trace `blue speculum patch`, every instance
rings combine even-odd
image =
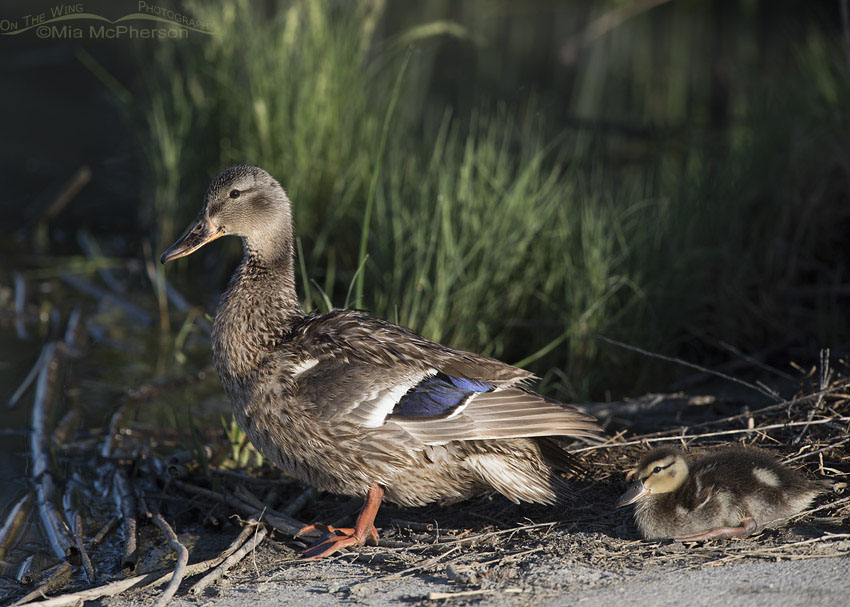
[[[407,417],[434,417],[447,416],[468,400],[475,393],[487,392],[493,389],[493,384],[469,379],[450,376],[443,373],[439,373],[423,380],[409,391],[399,402],[393,410],[392,415]]]

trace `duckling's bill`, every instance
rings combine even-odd
[[[619,499],[616,505],[617,508],[632,504],[651,493],[651,490],[645,486],[643,482],[639,479],[632,483],[626,491]]]
[[[186,234],[169,247],[160,258],[160,262],[164,264],[169,261],[186,256],[194,252],[206,244],[215,240],[226,234],[225,228],[216,226],[206,217],[199,216],[192,226],[189,229]]]

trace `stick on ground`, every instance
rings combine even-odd
[[[291,517],[286,516],[282,513],[270,514],[254,507],[232,496],[223,494],[174,479],[170,481],[177,487],[186,492],[220,501],[229,505],[245,516],[260,518],[265,522],[276,529],[290,536],[294,536],[307,525]]]
[[[237,564],[259,545],[264,540],[268,533],[267,527],[261,526],[247,526],[243,530],[243,534],[247,530],[254,533],[239,549],[225,559],[225,561],[204,577],[191,588],[190,592],[195,595],[200,595],[203,591],[222,577],[231,568]]]
[[[129,481],[124,470],[118,469],[113,476],[114,495],[122,520],[123,535],[124,539],[121,569],[125,571],[131,571],[135,569],[138,558],[137,541],[137,510],[134,496],[130,488]]]
[[[173,576],[165,590],[155,603],[153,607],[165,607],[177,591],[186,573],[189,555],[187,549],[179,540],[176,534],[171,527],[159,513],[153,515],[153,521],[160,529],[164,534],[169,545],[178,554],[177,563],[174,571]]]
[[[50,351],[51,344],[46,344],[32,368],[27,375],[18,388],[9,400],[7,404],[8,408],[13,408],[19,401],[39,374],[42,368],[47,360],[46,356]]]
[[[81,557],[83,566],[90,584],[95,584],[97,579],[92,563],[85,548],[84,543],[82,529],[82,519],[81,514],[77,511],[74,526],[76,545]]]
[[[170,571],[164,574],[162,570],[120,580],[101,586],[80,591],[57,596],[43,601],[24,603],[23,599],[14,606],[21,607],[25,605],[33,607],[59,607],[78,606],[87,601],[92,601],[100,598],[114,596],[132,588],[143,586],[154,587],[170,582],[173,578],[174,571]],[[187,576],[200,574],[218,565],[224,560],[219,557],[187,566],[186,572]]]
[[[54,504],[55,486],[49,467],[49,434],[47,426],[58,364],[57,353],[58,342],[51,342],[44,349],[44,362],[38,374],[31,418],[30,452],[32,459],[32,476],[35,481],[36,504],[45,538],[55,556],[63,560],[68,559],[73,563],[78,557],[78,552],[68,527]]]
[[[18,500],[10,510],[0,530],[0,562],[4,559],[6,554],[15,544],[27,527],[27,523],[32,507],[32,495],[28,493]]]
[[[14,299],[15,317],[15,326],[17,335],[19,339],[24,340],[28,339],[25,323],[26,284],[23,277],[20,272],[16,270],[13,274],[14,278],[15,295]]]
[[[313,496],[315,492],[312,486],[306,489],[294,499],[285,506],[281,511],[284,515],[293,516],[299,512],[310,500]]]
[[[15,602],[12,607],[19,605],[28,603],[35,600],[46,597],[48,592],[55,588],[57,584],[70,575],[72,566],[67,562],[64,562],[54,571],[35,589]]]

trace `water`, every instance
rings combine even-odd
[[[204,379],[178,389],[166,389],[151,399],[136,401],[127,398],[128,391],[147,384],[181,378],[209,367],[211,358],[207,333],[188,323],[180,340],[174,338],[178,331],[161,332],[153,289],[122,292],[115,291],[97,300],[53,279],[29,281],[26,311],[28,339],[20,339],[15,330],[13,309],[0,316],[0,484],[0,506],[4,520],[8,511],[32,486],[29,435],[35,391],[35,381],[13,409],[5,405],[39,358],[44,343],[61,335],[72,309],[81,308],[85,336],[78,351],[60,357],[53,398],[49,400],[48,434],[61,424],[69,410],[76,413],[67,438],[51,441],[51,474],[57,485],[56,504],[69,522],[80,512],[87,541],[117,513],[112,487],[115,456],[131,460],[140,452],[163,457],[188,445],[175,430],[193,428],[221,433],[222,419],[230,420],[229,406],[214,372],[207,373]],[[27,529],[0,564],[0,573],[14,578],[20,563],[33,556],[34,570],[59,562],[43,539],[35,511],[31,512]],[[115,569],[121,542],[121,532],[112,532],[93,556],[105,572]],[[113,439],[112,459],[103,459],[102,452],[112,417],[123,406],[123,413],[117,421],[118,436]],[[179,328],[189,315],[172,310],[169,320]],[[136,283],[133,271],[118,275],[117,285]],[[83,276],[84,281],[109,291],[97,277]]]

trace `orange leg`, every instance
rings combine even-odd
[[[364,505],[357,518],[354,528],[338,528],[317,524],[305,526],[297,535],[301,535],[318,529],[333,535],[313,545],[303,554],[304,558],[313,559],[329,556],[342,548],[353,545],[364,545],[368,538],[377,543],[378,539],[377,531],[374,526],[374,520],[381,503],[385,490],[376,483],[372,483]]]
[[[746,518],[741,521],[742,525],[738,527],[718,527],[674,538],[679,541],[702,541],[712,539],[726,539],[734,537],[745,537],[750,535],[756,531],[757,525],[754,519],[750,518]]]

